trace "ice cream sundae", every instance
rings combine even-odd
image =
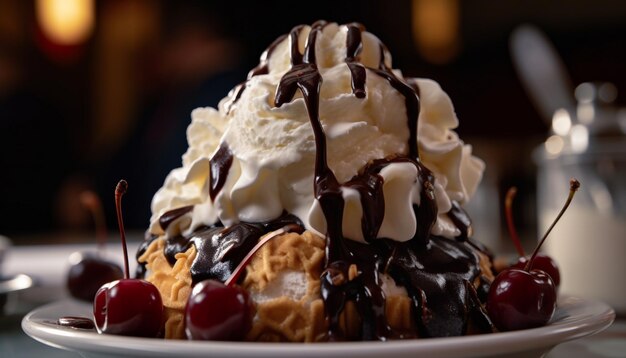
[[[192,291],[213,290],[204,281],[227,282],[261,239],[273,237],[253,253],[235,282],[252,301],[252,324],[240,338],[246,340],[310,342],[350,340],[376,340],[452,336],[494,331],[484,306],[492,276],[490,253],[472,237],[471,220],[461,207],[472,197],[482,176],[484,163],[472,155],[472,147],[461,141],[454,130],[459,124],[449,97],[433,80],[406,77],[392,66],[391,55],[383,43],[357,23],[341,25],[319,21],[309,26],[298,26],[272,43],[262,55],[258,66],[215,107],[194,109],[187,133],[189,147],[182,159],[182,166],[171,171],[152,200],[152,217],[146,237],[137,254],[139,276],[156,285],[162,297],[165,317],[164,330],[165,338],[184,338],[191,335],[186,327],[186,310]]]

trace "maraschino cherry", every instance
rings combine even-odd
[[[505,202],[505,213],[509,233],[519,255],[518,261],[510,267],[515,268],[524,269],[528,262],[528,258],[525,253],[517,234],[513,220],[512,207],[512,203],[517,191],[517,190],[514,186],[507,191]],[[548,274],[552,279],[556,287],[558,288],[560,284],[560,272],[557,263],[550,257],[542,253],[537,253],[533,265],[534,268],[541,270]]]
[[[503,270],[492,283],[489,290],[487,301],[487,311],[494,325],[501,331],[510,331],[537,327],[545,325],[553,316],[556,306],[556,287],[551,277],[543,271],[534,267],[537,254],[544,241],[571,202],[575,192],[580,187],[580,183],[575,179],[571,179],[569,196],[565,204],[555,220],[543,237],[523,269],[511,268]]]
[[[107,236],[101,202],[96,194],[90,191],[86,191],[81,194],[80,199],[82,205],[89,210],[92,215],[96,229],[96,235],[98,243],[98,248],[95,253],[89,252],[75,252],[70,255],[70,266],[67,277],[67,287],[71,295],[78,299],[91,302],[94,298],[97,291],[103,284],[123,278],[123,271],[119,265],[104,258],[102,254],[104,252],[106,237]]]
[[[103,285],[96,294],[93,308],[95,325],[99,333],[148,337],[155,337],[161,332],[163,316],[163,308],[161,296],[157,288],[152,284],[143,280],[129,278],[128,257],[121,207],[121,197],[127,190],[127,181],[121,180],[118,184],[115,191],[116,209],[124,256],[124,279],[117,280]]]
[[[244,270],[256,252],[268,241],[295,228],[297,225],[288,225],[280,229],[266,234],[240,263],[230,276],[224,283],[214,280],[205,280],[194,286],[186,307],[185,318],[186,325],[185,330],[188,339],[197,340],[220,340],[225,341],[242,340],[251,328],[254,308],[247,292],[236,283]]]

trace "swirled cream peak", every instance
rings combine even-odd
[[[227,227],[238,222],[263,222],[278,218],[284,211],[296,215],[308,229],[322,234],[326,232],[326,220],[315,194],[314,183],[316,155],[316,142],[311,123],[311,111],[299,89],[287,103],[276,106],[276,94],[281,81],[294,65],[294,56],[304,56],[303,61],[313,63],[321,78],[319,90],[319,121],[324,131],[328,166],[339,183],[347,182],[372,161],[410,153],[407,99],[381,72],[380,68],[391,68],[391,57],[377,37],[352,25],[332,24],[317,26],[315,42],[311,47],[311,26],[298,27],[288,36],[281,37],[262,55],[260,65],[252,71],[245,82],[235,88],[220,103],[218,108],[199,108],[193,111],[187,133],[189,147],[183,158],[182,167],[173,170],[153,199],[150,232],[159,235],[165,233],[158,220],[167,211],[186,206],[194,206],[191,210],[167,228],[168,234],[190,233],[200,226],[220,223]],[[471,155],[471,147],[464,144],[453,130],[459,124],[451,102],[438,84],[430,80],[403,78],[400,71],[394,69],[392,74],[418,91],[420,103],[417,137],[420,161],[434,173],[433,187],[438,214],[431,233],[451,237],[461,234],[447,214],[455,201],[462,205],[472,196],[481,178],[484,163]],[[383,178],[384,215],[376,236],[405,241],[414,236],[418,224],[413,207],[420,204],[421,184],[415,164],[398,162],[385,166],[377,175]],[[368,239],[362,228],[363,207],[360,191],[342,187],[344,202],[342,227],[345,237],[360,241]],[[359,90],[358,70],[352,70],[350,63],[364,70],[363,89]]]

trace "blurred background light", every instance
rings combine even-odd
[[[576,111],[577,113],[578,120],[582,123],[586,124],[590,124],[593,122],[595,115],[595,109],[593,104],[591,103],[580,103],[577,107]]]
[[[95,11],[93,0],[36,0],[36,14],[38,23],[46,37],[51,41],[60,45],[77,45],[83,43],[89,37],[92,32],[94,27]]]
[[[459,49],[459,22],[460,16],[459,4],[458,0],[413,0],[412,11],[412,26],[413,38],[417,48],[422,56],[431,63],[442,64],[450,62],[458,53]]]
[[[588,146],[589,142],[589,132],[586,126],[581,124],[579,124],[572,127],[571,134],[571,143],[572,151],[576,153],[580,153],[585,152]]]
[[[177,167],[187,146],[185,131],[194,107],[214,106],[258,64],[261,52],[280,34],[288,33],[296,24],[309,24],[320,19],[342,23],[358,21],[383,41],[393,55],[393,65],[407,77],[432,78],[449,95],[461,122],[456,131],[488,165],[483,192],[496,194],[482,199],[492,204],[512,185],[526,191],[516,214],[531,244],[536,233],[535,166],[528,154],[540,144],[556,155],[572,150],[572,126],[596,118],[591,129],[596,128],[609,99],[622,109],[626,103],[625,38],[626,1],[610,0],[505,1],[413,0],[362,0],[357,7],[353,1],[319,0],[302,12],[293,12],[293,2],[282,0],[263,2],[187,0],[183,1],[155,0],[0,0],[0,142],[8,155],[0,156],[4,187],[0,189],[0,231],[7,235],[90,229],[92,224],[75,199],[83,188],[102,194],[109,226],[115,228],[115,213],[111,191],[121,176],[133,184],[133,195],[127,198],[126,227],[143,231],[150,216],[150,201],[171,169]],[[531,24],[547,33],[571,78],[571,106],[557,105],[569,112],[553,118],[554,109],[544,115],[532,102],[513,66],[509,43],[512,32],[522,24]],[[499,246],[498,236],[505,233],[505,222],[501,221],[502,232],[492,229],[494,216],[479,210],[472,215],[477,221],[482,215],[485,230],[475,231],[481,238],[492,235]],[[626,110],[619,112],[617,131],[626,133]],[[587,143],[584,133],[575,134],[579,149]],[[45,173],[46,181],[28,174],[33,168]],[[574,85],[588,83],[577,90],[574,98]],[[605,82],[615,83],[613,87],[600,85]]]
[[[563,109],[555,110],[552,121],[552,129],[557,135],[564,136],[568,134],[571,128],[572,123],[571,118],[567,110]]]
[[[562,137],[561,137],[557,135],[553,135],[547,139],[544,145],[547,153],[551,155],[556,155],[560,154],[563,149],[564,145],[564,141],[563,141]]]

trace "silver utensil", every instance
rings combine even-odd
[[[570,110],[575,108],[574,87],[562,61],[556,50],[543,32],[533,25],[522,25],[514,30],[510,38],[510,49],[514,66],[527,93],[545,121],[551,126],[554,112],[562,108]]]
[[[23,290],[32,287],[34,283],[33,279],[29,276],[24,274],[18,274],[12,277],[4,278],[0,278],[0,295]]]

